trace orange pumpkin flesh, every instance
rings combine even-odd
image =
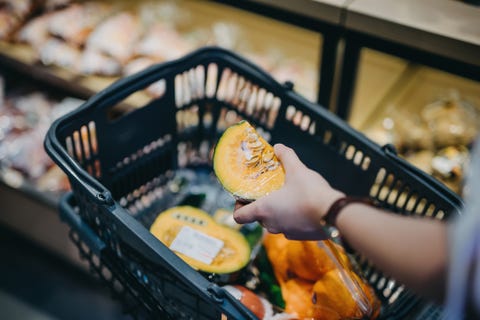
[[[284,170],[275,154],[272,146],[246,121],[242,121],[227,128],[220,138],[215,148],[213,158],[213,163],[214,171],[218,179],[225,189],[233,195],[238,200],[245,202],[251,202],[273,191],[278,189],[284,184],[285,176]]]

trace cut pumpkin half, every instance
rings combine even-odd
[[[238,200],[244,202],[252,202],[283,186],[285,179],[285,172],[279,160],[274,153],[273,147],[246,121],[242,121],[227,128],[220,138],[214,150],[213,161],[214,171],[218,179],[225,189],[233,195]]]
[[[250,260],[250,247],[244,236],[238,231],[221,225],[214,221],[212,217],[206,212],[198,208],[187,206],[176,206],[160,213],[150,228],[151,233],[193,268],[207,273],[228,274],[238,271],[247,265]]]

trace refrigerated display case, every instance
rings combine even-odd
[[[341,84],[338,95],[337,112],[341,117],[348,119],[352,117],[350,113],[361,108],[369,108],[364,105],[356,107],[352,105],[356,96],[369,91],[375,91],[376,87],[369,89],[356,88],[356,86],[368,86],[369,77],[365,76],[357,81],[357,72],[362,68],[370,68],[363,73],[384,69],[386,74],[375,76],[373,81],[388,82],[379,88],[381,96],[388,88],[388,83],[395,80],[407,65],[419,65],[475,81],[480,81],[479,71],[478,50],[480,43],[478,15],[480,8],[459,2],[449,1],[426,1],[419,3],[415,1],[385,1],[378,3],[373,0],[357,0],[349,5],[345,21],[345,45],[342,69]]]
[[[450,1],[401,1],[384,1],[380,3],[368,0],[358,0],[349,5],[346,21],[345,46],[336,111],[342,118],[347,119],[352,126],[365,133],[377,143],[394,145],[401,155],[428,173],[435,176],[458,193],[462,194],[464,172],[468,164],[468,150],[479,128],[478,115],[480,108],[480,64],[478,58],[480,41],[478,16],[480,8],[465,3]],[[435,105],[438,113],[434,117],[431,111]]]
[[[293,2],[286,0],[275,1],[269,0],[247,0],[243,1],[227,0],[216,0],[215,2],[223,3],[252,12],[294,25],[314,32],[321,36],[322,40],[318,58],[319,65],[313,67],[318,76],[316,84],[318,87],[316,93],[312,100],[317,102],[322,106],[331,109],[335,82],[335,75],[337,71],[339,56],[339,45],[344,29],[344,16],[350,0],[301,0]]]
[[[86,37],[73,36],[72,30],[81,30],[83,35],[96,31],[91,29],[93,18],[83,15],[81,8],[83,4],[96,5],[91,2],[77,1],[56,1],[61,5],[42,8],[35,6],[24,12],[21,20],[15,20],[18,24],[4,30],[12,33],[0,35],[0,71],[10,83],[16,78],[15,84],[31,82],[33,87],[43,91],[54,92],[85,100],[119,79],[152,63],[170,59],[182,54],[184,50],[204,45],[216,45],[228,48],[247,57],[275,76],[280,81],[291,81],[295,90],[313,101],[320,98],[328,101],[330,93],[328,79],[333,78],[332,60],[334,45],[324,46],[325,42],[333,44],[338,34],[336,30],[340,15],[338,5],[319,2],[313,6],[328,10],[327,20],[322,22],[317,15],[304,20],[305,9],[298,13],[279,2],[280,8],[275,8],[277,4],[256,2],[186,1],[141,1],[134,4],[128,1],[99,1],[101,10],[111,10],[103,15],[109,16],[119,12],[142,16],[144,21],[165,36],[170,50],[161,49],[165,57],[148,60],[145,64],[140,63],[130,69],[109,69],[118,71],[109,74],[93,68],[83,68],[64,57],[78,58],[86,45]],[[44,192],[10,171],[2,181],[0,193],[5,209],[2,213],[2,222],[74,261],[78,260],[77,255],[57,244],[67,242],[65,228],[60,224],[46,223],[49,219],[31,220],[31,212],[39,212],[34,217],[46,215],[54,218],[57,213],[58,196]],[[150,100],[155,92],[142,91],[132,95],[118,108],[119,112],[132,109]],[[16,13],[15,0],[9,8],[8,1],[0,9],[0,14]],[[145,41],[144,50],[158,49],[158,43]],[[153,27],[155,20],[162,20],[165,25]],[[113,44],[116,40],[112,36],[104,41]],[[324,89],[319,86],[321,71],[323,80]],[[65,24],[68,17],[76,23]],[[34,1],[26,1],[21,3],[32,5]],[[19,198],[23,198],[22,205],[17,205]],[[57,23],[63,23],[64,28],[59,29]],[[32,220],[37,227],[29,227]],[[56,18],[46,23],[52,16]],[[310,1],[304,1],[302,7]],[[54,53],[63,53],[60,57]]]
[[[56,85],[72,86],[84,95],[91,95],[120,78],[152,64],[179,57],[189,51],[204,45],[217,45],[240,53],[260,65],[282,82],[288,80],[295,84],[295,89],[314,102],[319,94],[319,65],[322,57],[323,35],[318,30],[271,18],[266,15],[211,1],[186,1],[139,2],[135,4],[125,1],[116,2],[106,7],[88,1],[52,11],[43,11],[27,19],[14,35],[1,43],[0,49],[4,62],[13,65],[17,70],[23,68],[18,62],[29,67],[23,72],[33,72],[35,76],[54,81]],[[73,30],[58,32],[58,25],[70,16],[78,18],[81,22],[67,28]],[[103,24],[93,18],[86,18],[93,10],[100,11],[97,7],[106,12],[96,14],[98,19],[104,18]],[[127,50],[103,43],[123,41],[122,45],[131,48]],[[74,30],[91,35],[80,39],[71,36]],[[129,40],[124,39],[128,29],[136,29],[128,34]],[[100,63],[111,67],[100,69]],[[126,23],[130,24],[129,28],[124,27]],[[43,33],[39,31],[43,24]]]

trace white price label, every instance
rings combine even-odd
[[[184,225],[170,245],[170,249],[183,254],[206,264],[211,264],[224,245],[224,242],[216,238],[210,236],[192,228]]]

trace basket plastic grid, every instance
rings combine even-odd
[[[458,214],[462,206],[461,199],[432,177],[423,173],[396,155],[394,148],[375,144],[328,110],[294,93],[292,83],[280,84],[258,67],[232,52],[207,46],[180,59],[151,67],[137,74],[120,80],[91,98],[77,110],[56,121],[47,133],[45,147],[49,155],[68,175],[75,198],[67,197],[62,201],[61,214],[72,227],[72,238],[78,245],[83,256],[89,260],[93,270],[126,302],[131,313],[144,316],[195,319],[221,319],[223,314],[232,319],[255,319],[254,315],[220,287],[187,265],[148,231],[148,223],[159,210],[172,205],[172,201],[163,190],[178,169],[191,167],[210,167],[210,155],[216,141],[225,128],[241,119],[248,119],[270,143],[281,142],[294,148],[306,165],[322,174],[332,185],[348,194],[373,197],[382,206],[398,214],[427,216],[437,219],[446,219]],[[375,290],[383,305],[381,318],[404,319],[421,301],[399,283],[378,270],[360,255],[353,255],[365,277]],[[116,109],[129,96],[152,85],[162,88],[162,93],[140,108],[119,114]]]

